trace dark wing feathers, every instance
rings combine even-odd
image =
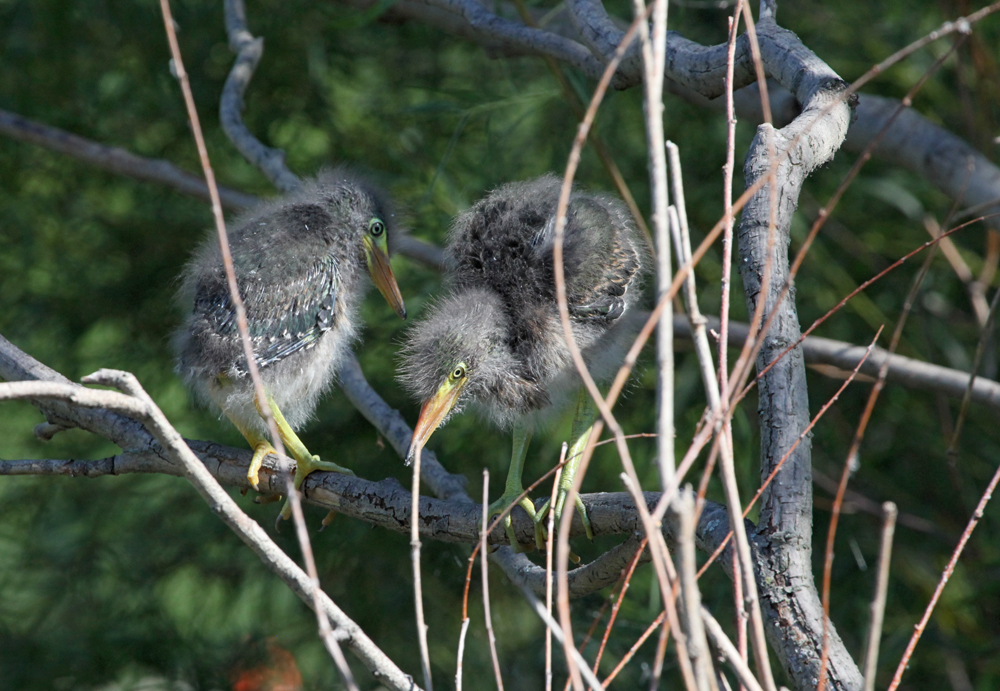
[[[562,181],[551,175],[531,181],[508,184],[497,189],[457,220],[448,251],[452,265],[450,276],[455,289],[484,286],[500,294],[512,319],[516,323],[532,310],[532,305],[553,303],[555,296],[553,261],[555,214]],[[570,314],[576,320],[611,322],[621,317],[627,307],[626,294],[641,272],[642,258],[638,235],[624,207],[614,199],[575,191],[571,196],[564,236],[564,263]]]
[[[625,296],[640,270],[639,251],[634,242],[634,233],[628,231],[628,222],[619,209],[610,206],[600,198],[577,196],[572,201],[568,221],[565,256],[567,283],[567,296],[571,316],[584,320],[600,319],[612,321],[622,316],[626,308]]]
[[[325,257],[303,275],[277,289],[267,287],[252,279],[241,281],[241,288],[247,314],[248,327],[258,367],[263,368],[313,344],[334,325],[339,280],[336,262],[332,257]],[[197,290],[195,297],[195,315],[201,315],[211,326],[211,330],[222,336],[234,335],[238,331],[235,310],[227,292],[201,285]]]

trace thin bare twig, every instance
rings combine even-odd
[[[671,560],[661,531],[657,529],[656,524],[642,499],[639,487],[626,472],[619,477],[635,501],[648,539],[651,552],[653,556],[652,561],[660,588],[667,619],[674,634],[678,660],[686,688],[692,691],[698,688],[687,645],[686,632],[682,631],[677,610],[674,584],[678,583],[678,577]]]
[[[940,579],[919,623],[915,626],[915,630],[901,658],[887,691],[895,691],[899,685],[903,674],[909,664],[911,656],[948,581],[972,533],[984,514],[985,507],[989,502],[995,489],[1000,481],[1000,465],[984,492],[963,533]]]
[[[656,247],[657,297],[661,299],[668,289],[672,272],[671,266],[668,209],[669,202],[663,117],[663,78],[665,59],[667,0],[652,0],[652,37],[644,23],[639,32],[644,68],[644,105],[651,193],[653,209],[652,218]],[[657,433],[657,458],[662,490],[666,489],[674,480],[675,463],[674,452],[673,361],[672,307],[668,302],[657,325]],[[637,18],[647,13],[644,0],[634,0],[634,13]]]
[[[828,532],[824,561],[822,597],[824,615],[823,630],[823,648],[821,656],[819,681],[817,691],[825,691],[827,654],[829,636],[829,597],[834,555],[834,540],[839,520],[840,509],[850,475],[860,467],[859,452],[868,424],[881,391],[884,387],[888,368],[886,363],[882,363],[877,380],[870,393],[850,447],[845,459],[843,469],[833,507]],[[925,258],[924,262],[913,281],[890,341],[889,353],[896,350],[909,315],[923,281],[927,274],[934,256],[933,250]]]
[[[698,690],[703,691],[718,691],[716,674],[707,642],[702,614],[701,597],[697,582],[697,569],[695,549],[695,529],[697,520],[695,514],[695,502],[689,485],[686,490],[680,493],[671,506],[680,523],[676,551],[679,563],[678,568],[680,588],[681,613],[687,639],[688,654],[692,657]]]
[[[693,538],[694,522],[694,501],[684,495],[674,500],[674,511],[678,513],[681,525],[677,549],[680,557],[681,590],[685,623],[684,631],[688,637],[689,652],[693,659],[698,689],[717,691],[716,675],[707,648],[703,626],[700,617],[700,596],[695,575]],[[692,270],[687,277],[685,294],[688,316],[695,342],[695,348],[710,409],[717,410],[720,404],[719,385],[716,381],[704,318],[698,306],[695,275]],[[674,196],[674,205],[669,207],[669,221],[679,266],[691,261],[691,244],[684,199],[682,176],[678,147],[672,142],[666,142]],[[659,520],[667,504],[662,499],[653,515]],[[681,481],[675,475],[669,486],[668,492]]]
[[[494,674],[498,690],[503,691],[504,688],[497,650],[494,630],[492,624],[491,606],[489,594],[489,586],[487,550],[488,518],[489,498],[489,471],[484,468],[483,473],[482,529],[480,539],[480,559],[485,626],[489,643]]]
[[[993,336],[992,332],[1000,300],[1000,289],[996,289],[989,307],[986,319],[980,334],[973,360],[968,384],[962,399],[959,414],[956,420],[954,429],[946,454],[947,461],[953,464],[957,461],[959,440],[962,432],[963,425],[967,415],[977,377],[987,345]]]
[[[411,516],[410,539],[415,605],[415,614],[419,647],[421,656],[421,663],[425,686],[428,691],[433,690],[427,635],[427,627],[425,621],[422,592],[421,563],[421,543],[419,535],[419,517],[421,450],[418,446],[414,455],[411,488]]]
[[[463,664],[465,643],[470,621],[469,617],[465,616],[462,621],[459,640],[457,653],[456,676],[456,691],[462,691],[463,687],[462,680]]]
[[[191,127],[211,198],[213,215],[218,235],[230,296],[236,312],[238,328],[254,390],[271,437],[274,448],[280,455],[284,455],[283,445],[269,405],[264,405],[267,398],[260,376],[249,335],[246,312],[237,284],[220,200],[193,97],[176,36],[169,0],[161,0],[160,4],[172,57],[172,65],[181,87]]]
[[[597,673],[602,656],[625,595],[629,588],[632,576],[637,566],[645,548],[648,543],[648,538],[643,537],[628,568],[623,574],[622,585],[612,609],[604,634],[593,664],[593,672]]]
[[[612,682],[621,671],[631,660],[645,641],[651,636],[653,632],[660,628],[667,616],[665,611],[660,613],[656,619],[652,622],[622,658],[612,671],[605,679],[603,683],[605,688]],[[669,628],[669,622],[665,625]]]
[[[250,338],[245,308],[238,287],[229,246],[220,198],[189,82],[176,36],[169,0],[161,0],[160,4],[172,57],[172,64],[181,87],[189,119],[210,195],[231,301],[235,307],[238,327],[257,401],[269,431],[273,447],[279,455],[284,455],[284,448],[268,400],[259,372]],[[291,475],[285,472],[287,492],[295,522],[297,537],[309,577],[313,582],[313,608],[316,614],[321,638],[349,690],[356,691],[357,686],[327,617],[321,606],[319,580],[298,493],[294,487]]]
[[[24,381],[0,384],[0,401],[15,398],[65,401],[74,405],[102,409],[130,417],[138,421],[163,449],[171,463],[180,468],[206,502],[234,533],[250,547],[266,567],[285,582],[296,595],[311,608],[316,601],[313,596],[318,592],[321,609],[337,626],[337,634],[375,676],[395,691],[415,691],[411,679],[398,668],[326,594],[316,588],[313,579],[277,546],[266,532],[243,512],[192,451],[131,373],[112,370],[101,370],[85,378],[84,382],[113,387],[124,393],[89,389],[67,382],[43,381]]]
[[[730,303],[734,214],[732,198],[732,192],[735,163],[735,132],[736,120],[733,93],[733,79],[738,21],[742,11],[743,0],[737,0],[733,16],[729,20],[729,35],[727,55],[726,92],[727,141],[726,150],[726,162],[723,169],[724,176],[723,187],[723,211],[724,227],[722,243],[722,264],[719,341],[718,350],[718,377],[721,398],[728,400],[728,324]]]
[[[815,361],[832,363],[844,367],[844,360],[835,357],[833,352],[844,352],[850,349],[837,346],[829,339],[812,337],[810,350],[810,334],[831,316],[841,309],[849,300],[924,250],[937,246],[942,239],[984,219],[980,218],[963,223],[942,233],[936,238],[924,243],[900,258],[853,290],[825,314],[804,330],[797,340],[786,348],[768,365],[760,371],[754,381],[746,385],[735,397],[735,401],[741,400],[764,374],[789,353],[801,344],[807,344],[803,349],[807,355],[812,351]],[[916,385],[919,381],[938,391],[933,382],[939,382],[948,395],[959,396],[965,390],[968,381],[966,373],[961,373],[959,382],[949,375],[953,370],[903,357],[892,353],[884,352],[878,357],[880,367],[883,360],[891,361],[890,376],[896,371],[902,374],[901,380]],[[993,393],[993,388],[989,386],[989,392],[974,392],[974,398],[980,402],[995,406],[1000,405],[1000,389]]]
[[[777,475],[787,459],[791,456],[798,444],[802,442],[813,428],[834,403],[838,400],[840,395],[854,379],[881,333],[881,329],[879,329],[868,348],[866,355],[855,367],[851,374],[843,383],[831,398],[827,401],[810,421],[809,425],[801,432],[795,443],[791,445],[782,458],[775,465],[773,469],[746,507],[742,515],[744,519]],[[733,534],[732,529],[702,566],[699,572],[699,577],[715,561],[725,548]]]
[[[726,162],[723,169],[723,218],[725,224],[722,239],[722,264],[720,310],[720,323],[718,335],[718,392],[720,401],[730,401],[728,370],[729,317],[732,276],[732,246],[735,217],[733,208],[732,193],[735,162],[735,138],[736,120],[734,100],[734,83],[735,53],[739,22],[745,0],[737,0],[733,15],[729,19],[725,86],[727,131],[726,148]],[[737,646],[741,660],[746,663],[748,656],[747,628],[749,615],[745,607],[739,559],[732,559],[735,621],[737,631]],[[721,420],[729,449],[733,447],[731,417],[727,415]],[[699,501],[706,491],[710,472],[707,465],[705,475],[699,490]],[[738,691],[744,691],[746,687],[741,683]]]
[[[553,547],[555,512],[550,510],[547,519],[546,554],[546,565],[545,598],[546,610],[551,616],[553,599]],[[552,659],[552,636],[551,632],[547,627],[545,641],[545,671],[546,691],[551,691],[553,678]],[[563,441],[560,454],[560,462],[555,475],[550,496],[550,507],[555,506],[562,469],[565,463],[568,450],[568,443]]]
[[[685,300],[689,322],[706,394],[710,409],[715,410],[720,402],[719,384],[716,379],[711,350],[706,329],[706,320],[702,314],[698,305],[695,273],[690,271],[685,282]],[[671,176],[674,181],[674,194],[675,204],[668,209],[668,218],[679,266],[689,262],[691,258],[690,234],[683,206],[675,201],[683,198],[683,190],[680,180],[680,164],[678,150],[674,142],[666,142],[671,164]],[[661,319],[667,319],[665,314]]]
[[[711,637],[717,649],[740,679],[740,683],[751,691],[763,691],[762,687],[750,670],[740,653],[725,634],[721,626],[706,608],[702,607],[702,615],[706,630]]]
[[[649,239],[650,233],[640,210],[623,176],[607,146],[597,132],[591,131],[588,136],[594,150],[611,179],[616,189],[628,207],[636,224]],[[565,100],[569,102],[577,118],[582,118],[584,114],[583,104],[578,93],[568,81],[556,59],[548,55],[542,55],[543,59],[559,85]],[[523,0],[514,0],[517,10],[526,26],[538,28],[537,23]]]
[[[579,163],[580,153],[601,101],[609,85],[613,73],[636,33],[645,26],[645,15],[639,15],[631,26],[605,69],[574,141],[567,165],[556,214],[554,237],[553,260],[557,302],[566,341],[576,367],[590,395],[594,399],[603,419],[615,435],[617,449],[632,477],[636,476],[622,430],[605,402],[588,370],[574,336],[569,318],[563,262],[563,241],[571,183]],[[557,559],[559,594],[558,598],[560,621],[565,629],[564,644],[574,651],[568,604],[567,573],[567,562],[569,557],[568,534],[573,511],[566,510],[560,520]],[[600,435],[602,426],[596,423],[583,454],[578,471],[566,500],[566,507],[573,507],[596,441]],[[574,688],[578,691],[582,688],[581,671],[577,669],[571,651],[567,650],[566,655]]]
[[[894,502],[886,502],[882,505],[884,518],[883,522],[876,580],[876,590],[870,607],[871,619],[863,667],[864,691],[874,691],[878,657],[887,593],[893,537],[898,511]]]
[[[582,656],[571,641],[567,642],[563,636],[563,630],[560,624],[546,611],[545,607],[535,596],[532,592],[518,583],[519,588],[533,610],[545,624],[559,643],[568,651],[568,655],[572,657],[576,668],[592,691],[605,691],[600,681],[590,669]]]
[[[944,238],[940,244],[941,251],[945,258],[951,266],[956,276],[966,289],[973,311],[981,329],[985,327],[988,316],[989,306],[985,296],[985,284],[976,279],[971,269],[962,256],[958,248],[951,238]],[[941,227],[933,216],[924,216],[924,227],[933,239],[941,233]],[[954,206],[943,224],[948,225],[953,216]],[[956,200],[955,207],[960,200]]]

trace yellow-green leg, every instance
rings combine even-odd
[[[354,475],[353,471],[335,463],[321,461],[318,456],[311,454],[288,423],[272,396],[268,393],[268,403],[287,454],[296,461],[296,470],[294,478],[294,489],[299,489],[306,476],[312,472],[319,470]],[[254,449],[254,454],[247,472],[247,478],[255,490],[259,490],[259,471],[265,456],[276,452],[268,438],[253,429],[244,429],[242,425],[236,424],[241,433]],[[287,499],[280,516],[285,519],[290,518],[291,509]],[[255,398],[255,407],[262,413],[259,403]]]
[[[516,423],[513,434],[513,444],[511,461],[503,495],[488,507],[488,519],[501,513],[515,502],[523,492],[522,474],[525,458],[532,434],[527,425],[523,423]],[[512,547],[516,551],[525,551],[520,547],[513,529],[509,512],[502,522]],[[528,514],[533,520],[535,517],[534,504],[525,496],[517,502]]]
[[[585,449],[589,441],[596,418],[596,408],[589,394],[585,389],[581,389],[574,417],[571,436],[572,444],[568,451],[567,461],[560,478],[555,505],[555,522],[559,522],[568,495],[573,484]],[[543,525],[551,504],[547,501],[538,511],[534,518],[536,525],[536,542],[539,549],[544,548],[545,533]],[[593,539],[593,534],[589,518],[579,494],[575,498],[575,506],[581,517],[588,539]]]
[[[284,416],[270,394],[268,394],[268,403],[278,429],[279,435],[289,456],[296,460],[296,468],[293,484],[296,491],[300,488],[305,478],[311,473],[317,470],[347,474],[354,476],[354,472],[349,469],[332,462],[321,461],[319,456],[311,454],[287,422]],[[282,519],[288,520],[291,515],[291,507],[287,498],[280,514]]]

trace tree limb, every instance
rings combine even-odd
[[[860,368],[860,373],[875,377],[887,356],[889,361],[889,371],[887,380],[911,389],[939,392],[954,398],[962,398],[968,386],[970,375],[965,372],[895,354],[889,354],[885,349],[875,347]],[[853,370],[864,356],[867,347],[815,336],[807,336],[800,347],[805,363],[815,365],[831,365],[846,372]],[[1000,382],[977,377],[973,385],[972,400],[980,404],[1000,411]],[[731,321],[729,329],[730,345],[735,348],[741,347],[749,334],[748,324]],[[691,327],[684,315],[674,317],[675,336],[687,339],[691,338]],[[715,330],[719,328],[719,317],[706,316],[709,328]]]
[[[1000,168],[959,137],[909,108],[892,125],[872,154],[924,177],[950,197],[969,207],[979,207],[981,213],[995,212],[1000,205]],[[722,111],[725,105],[717,96],[722,94],[726,59],[725,44],[705,47],[688,40],[676,32],[668,32],[666,89],[697,105]],[[473,28],[463,15],[439,10],[418,0],[398,0],[383,17],[392,21],[418,21],[487,48],[491,53],[504,55],[543,54],[562,59],[559,55],[515,41],[505,32],[495,30],[486,22]],[[613,53],[623,33],[620,20],[608,16],[600,4],[591,0],[574,0],[567,3],[573,23],[572,33],[560,24],[548,33],[591,46],[593,52],[606,57]],[[843,148],[860,153],[875,136],[900,102],[895,99],[859,94],[859,104]],[[734,78],[736,111],[739,118],[758,124],[763,121],[759,91],[753,81],[752,62],[746,38],[738,38]],[[775,126],[784,126],[801,113],[801,103],[788,90],[779,87],[769,90]],[[627,57],[619,67],[613,85],[617,88],[629,88],[642,83],[641,61]],[[374,8],[377,0],[334,0],[364,9]],[[1000,217],[986,221],[991,227],[1000,229]],[[499,2],[500,11],[513,16],[513,11],[504,11],[505,3]],[[966,171],[969,160],[974,164],[971,174]],[[572,59],[562,61],[580,68]]]
[[[131,405],[132,399],[113,392],[91,389],[75,384],[31,358],[0,335],[0,378],[19,381],[0,385],[0,398],[25,398],[65,429],[76,427],[103,436],[124,449],[123,453],[100,460],[0,460],[0,475],[64,475],[90,477],[136,473],[158,473],[182,477],[184,470],[139,421],[124,414],[143,417],[146,407],[123,407],[117,412],[92,406]],[[409,533],[411,496],[395,478],[374,482],[338,473],[318,472],[308,475],[301,489],[307,502],[398,532]],[[430,472],[422,477],[446,499],[420,498],[420,535],[445,542],[474,544],[479,538],[481,508],[464,493],[464,478],[447,473],[436,460],[430,463],[423,459]],[[341,385],[360,409],[404,456],[411,433],[397,412],[388,407],[366,383],[356,364],[347,366]],[[642,528],[634,502],[626,493],[601,493],[583,496],[596,535],[633,535]],[[184,440],[213,478],[223,485],[250,490],[246,474],[252,452],[210,442]],[[570,592],[576,597],[598,590],[617,580],[622,558],[630,559],[634,552],[628,542],[573,573]],[[268,455],[259,475],[262,493],[284,493],[283,465],[292,461]],[[522,564],[497,558],[509,577],[518,578],[537,593],[544,593],[544,576],[539,580],[535,571],[526,575]],[[519,541],[526,545],[534,542],[534,522],[519,508],[511,514]],[[488,538],[492,545],[510,544],[505,532],[500,526]],[[571,535],[586,534],[578,515],[574,517]],[[654,506],[660,495],[649,493],[646,501]],[[496,553],[502,557],[509,549]]]
[[[791,222],[804,181],[813,170],[829,161],[843,142],[852,115],[842,95],[848,86],[822,61],[803,46],[793,34],[776,26],[767,16],[756,25],[764,70],[791,91],[802,106],[802,113],[779,131],[767,124],[761,125],[746,157],[744,173],[748,188],[775,167],[776,191],[765,184],[745,206],[738,230],[740,269],[749,311],[753,314],[759,299],[764,301],[763,321],[771,322],[756,360],[757,371],[772,367],[758,382],[761,441],[761,479],[765,479],[796,442],[810,421],[804,358],[799,347],[775,362],[786,347],[798,341],[801,334],[792,291],[783,299],[783,289],[789,274],[788,248]],[[768,636],[784,667],[798,689],[812,688],[819,673],[824,616],[813,578],[811,561],[812,515],[811,444],[798,443],[763,495],[757,535],[765,541],[757,568],[773,572],[774,585],[760,594],[766,612]],[[859,689],[862,682],[858,668],[831,625],[828,672],[832,689]],[[767,270],[772,273],[766,285],[761,282]],[[768,139],[773,138],[773,148],[769,152]]]
[[[316,600],[335,624],[343,637],[343,641],[381,682],[398,691],[411,691],[416,688],[410,678],[402,672],[326,594],[317,590],[319,586],[279,548],[258,524],[243,513],[224,489],[215,480],[131,374],[112,370],[101,370],[85,378],[85,382],[117,387],[120,391],[92,389],[65,381],[20,381],[0,384],[0,400],[27,398],[40,407],[51,401],[57,401],[70,412],[98,408],[109,415],[128,416],[141,425],[148,439],[147,447],[158,447],[158,456],[170,473],[187,477],[213,510],[261,559],[270,570],[277,575],[311,608]],[[272,479],[278,484],[282,481],[275,475]],[[0,469],[8,467],[9,462],[0,464]]]
[[[82,161],[106,171],[144,181],[164,184],[182,193],[209,201],[209,193],[203,179],[179,168],[167,161],[142,157],[121,148],[107,146],[54,127],[37,122],[8,111],[0,110],[0,133],[14,140],[28,142]],[[218,187],[222,202],[228,209],[242,209],[254,205],[259,200],[255,197],[229,188]]]

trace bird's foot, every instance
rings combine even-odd
[[[247,471],[247,478],[254,490],[259,491],[259,472],[262,466],[263,459],[269,454],[277,454],[270,441],[262,440],[254,444],[254,453],[249,467]]]
[[[319,456],[315,455],[309,455],[297,460],[295,474],[293,484],[295,491],[299,489],[307,476],[315,471],[321,471],[341,473],[355,477],[355,473],[350,469],[328,461],[321,461]],[[291,506],[287,498],[285,504],[279,516],[279,520],[288,520],[291,516]]]
[[[544,549],[546,537],[545,523],[551,507],[551,503],[548,499],[537,512],[534,518],[536,530],[536,543],[539,549]],[[561,481],[557,492],[554,513],[554,524],[559,524],[572,484],[572,480],[568,484]],[[579,513],[588,539],[593,540],[594,536],[589,518],[580,495],[576,493],[574,505]]]
[[[514,503],[523,509],[534,521],[536,512],[533,503],[526,497],[518,500],[523,491],[519,489],[508,488],[500,498],[489,505],[487,512],[489,521],[509,508],[513,508]],[[510,512],[504,517],[502,523],[513,550],[518,553],[531,551],[531,546],[521,545],[517,539],[512,523]]]

